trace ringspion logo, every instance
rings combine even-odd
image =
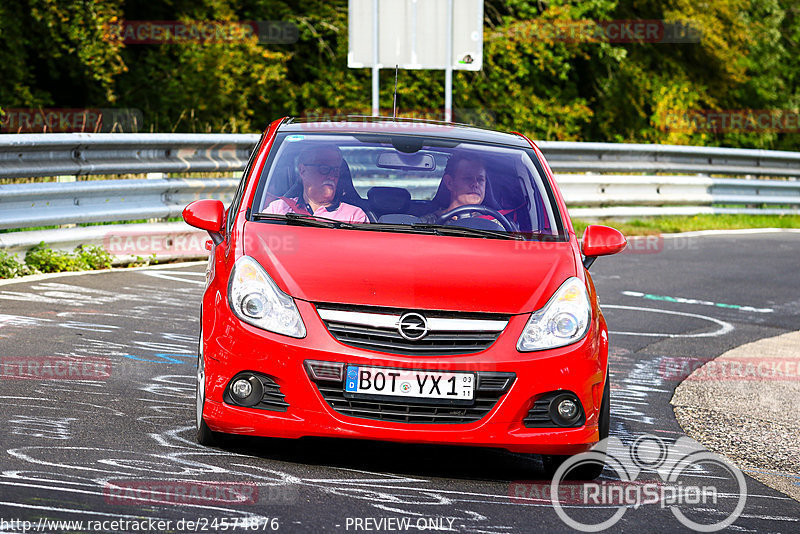
[[[615,437],[604,439],[589,451],[570,457],[555,472],[548,492],[551,503],[560,519],[570,527],[582,532],[598,532],[614,527],[626,513],[645,505],[668,509],[682,526],[700,532],[715,532],[730,526],[742,514],[747,498],[747,486],[743,473],[725,458],[708,451],[696,441],[684,436],[672,443],[653,435],[646,434],[627,445]],[[576,482],[569,480],[584,467],[600,463],[617,480],[611,482],[603,479],[581,482],[576,489]],[[592,507],[593,514],[585,514],[587,505]],[[570,491],[562,491],[563,484]],[[668,525],[663,525],[663,529],[670,530]],[[708,509],[713,509],[715,513],[709,514]]]

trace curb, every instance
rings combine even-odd
[[[729,458],[748,475],[800,502],[800,423],[797,417],[800,406],[800,330],[748,343],[728,351],[695,370],[677,387],[671,402],[678,423],[687,434],[710,450]]]

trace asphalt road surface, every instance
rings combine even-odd
[[[553,505],[539,458],[499,450],[393,444],[350,440],[233,438],[219,448],[203,448],[193,441],[195,353],[204,264],[55,277],[0,286],[0,356],[5,366],[0,389],[0,532],[255,532],[353,532],[386,531],[492,533],[572,531],[610,520],[614,532],[692,531],[690,520],[707,526],[739,512],[728,532],[800,532],[800,504],[746,476],[742,488],[734,474],[711,462],[698,462],[680,474],[680,484],[709,489],[700,505],[655,499],[620,508],[614,499],[586,501],[564,497],[560,513]],[[753,235],[676,237],[640,244],[637,252],[598,260],[592,271],[611,333],[612,431],[620,455],[639,447],[629,458],[642,469],[635,477],[607,468],[596,488],[665,487],[654,449],[674,453],[684,438],[669,402],[682,374],[673,370],[676,361],[702,362],[744,343],[800,329],[800,285],[798,281],[799,233],[766,233]],[[48,365],[66,360],[98,370],[94,377],[83,367],[79,379],[15,379],[11,362]],[[49,520],[84,521],[71,524],[52,524]],[[800,473],[785,473],[799,482]]]

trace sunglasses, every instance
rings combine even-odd
[[[304,165],[313,167],[317,167],[317,170],[321,175],[326,176],[333,174],[333,176],[338,176],[340,173],[340,166],[334,166],[323,164],[304,164]]]

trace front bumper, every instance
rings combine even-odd
[[[540,352],[518,353],[516,342],[528,319],[528,315],[512,316],[505,330],[490,348],[476,354],[452,356],[409,356],[379,353],[343,345],[332,337],[311,303],[296,301],[308,331],[305,339],[294,339],[260,330],[237,320],[223,302],[205,302],[203,333],[206,362],[206,402],[203,418],[212,430],[228,433],[287,438],[313,436],[379,440],[401,442],[497,447],[517,452],[547,454],[574,454],[585,450],[598,441],[598,418],[607,361],[607,332],[602,318],[595,320],[587,336],[572,346]],[[325,399],[303,365],[306,360],[340,362],[353,365],[486,373],[513,373],[517,378],[481,420],[465,423],[404,423],[355,417],[337,412]],[[290,407],[284,412],[239,407],[223,402],[223,394],[230,379],[242,370],[266,374],[277,383]],[[573,428],[529,428],[522,424],[537,397],[556,390],[567,390],[576,394],[585,412],[585,425]]]

